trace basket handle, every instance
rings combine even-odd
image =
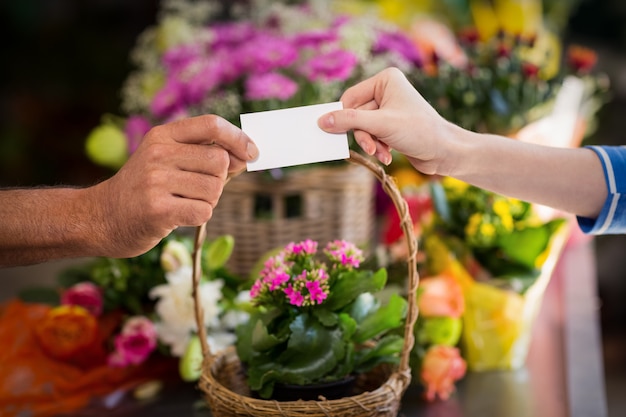
[[[408,297],[408,308],[404,330],[404,342],[399,366],[399,370],[407,379],[411,377],[409,366],[410,354],[413,348],[415,339],[413,330],[418,316],[418,312],[416,294],[419,283],[419,278],[417,270],[417,242],[407,202],[402,196],[393,178],[378,164],[351,150],[350,157],[345,160],[349,162],[364,166],[372,172],[382,185],[383,189],[392,200],[398,213],[408,249],[408,281],[407,285]],[[193,262],[193,289],[192,294],[195,306],[195,315],[204,358],[213,356],[207,341],[207,334],[204,324],[204,311],[199,298],[198,289],[202,274],[201,265],[201,249],[206,236],[206,223],[197,227],[194,241]]]

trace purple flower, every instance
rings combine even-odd
[[[250,100],[265,100],[272,99],[287,100],[293,96],[298,90],[298,86],[296,82],[278,73],[268,73],[264,74],[255,74],[250,76],[245,83],[245,97]]]
[[[222,79],[221,74],[222,69],[217,61],[209,60],[205,60],[199,68],[184,84],[184,95],[185,101],[191,104],[195,104],[201,102],[214,88],[218,86]]]
[[[127,119],[125,126],[125,134],[127,138],[129,152],[132,153],[135,151],[141,142],[145,134],[150,130],[151,126],[150,122],[145,117],[139,116],[132,116]]]
[[[294,63],[298,57],[298,51],[295,45],[286,39],[266,34],[260,34],[244,45],[239,52],[245,59],[247,70],[256,73],[265,73],[280,68],[284,68],[288,67]]]
[[[162,89],[157,92],[150,105],[151,112],[156,116],[163,118],[174,112],[178,109],[183,107],[184,103],[184,93],[185,87],[177,78],[169,78]]]
[[[317,48],[324,44],[336,41],[339,37],[335,31],[320,30],[313,30],[296,35],[294,40],[294,44],[297,48],[308,47]]]
[[[225,48],[227,49],[252,39],[256,35],[256,30],[251,22],[236,22],[232,23],[227,23],[215,25],[211,32],[213,36],[211,43],[211,47],[215,50]]]
[[[401,32],[382,32],[378,38],[373,50],[374,53],[394,52],[398,54],[407,61],[420,67],[422,63],[422,58],[418,50],[411,40]]]
[[[346,81],[351,75],[358,62],[356,55],[352,52],[339,49],[318,55],[312,58],[304,65],[300,69],[303,74],[311,81]]]
[[[201,57],[202,53],[202,46],[198,43],[179,45],[166,51],[162,58],[162,62],[169,73],[178,73]]]

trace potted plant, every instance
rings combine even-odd
[[[253,308],[248,322],[237,328],[237,352],[246,370],[248,385],[259,397],[289,400],[314,399],[321,395],[328,399],[350,396],[349,384],[356,374],[367,371],[382,363],[398,364],[404,341],[402,334],[396,331],[402,328],[407,309],[407,301],[396,293],[383,300],[375,295],[386,285],[387,271],[381,268],[376,271],[359,269],[364,259],[362,251],[350,242],[338,240],[329,242],[319,254],[317,241],[306,240],[298,243],[290,243],[275,255],[267,259],[250,291]],[[323,391],[319,384],[330,384],[332,391]],[[349,385],[337,390],[337,381],[343,381]],[[306,390],[312,385],[316,387],[311,391]]]

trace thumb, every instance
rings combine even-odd
[[[352,130],[362,130],[376,137],[379,124],[378,121],[380,116],[376,111],[351,109],[344,109],[330,112],[323,115],[318,119],[318,126],[323,130],[330,133],[343,133]]]

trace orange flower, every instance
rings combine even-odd
[[[53,358],[62,360],[71,358],[80,352],[92,346],[98,340],[98,324],[96,318],[84,308],[79,306],[65,305],[50,310],[46,315],[38,324],[35,331],[38,340],[45,352]]]
[[[466,363],[461,356],[457,348],[447,346],[437,345],[428,349],[423,359],[420,376],[422,381],[426,387],[426,391],[425,396],[428,401],[433,401],[438,397],[443,400],[448,399],[450,395],[455,389],[455,382],[463,377],[466,371]]]
[[[438,275],[421,280],[419,288],[418,306],[421,315],[425,317],[445,317],[458,318],[463,314],[465,306],[462,289],[455,279],[448,275]]]

